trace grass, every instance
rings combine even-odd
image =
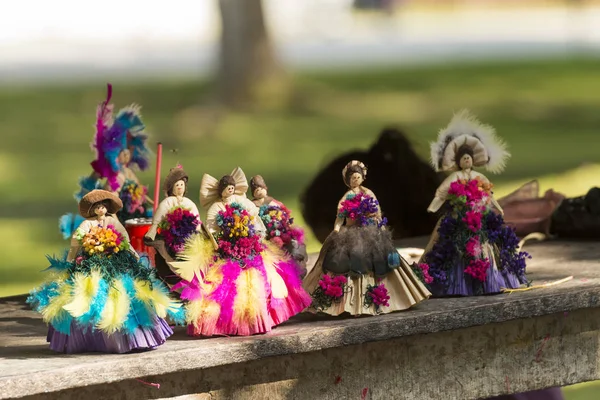
[[[171,81],[115,85],[113,100],[118,108],[133,102],[141,103],[152,142],[163,141],[165,168],[181,161],[191,177],[191,197],[196,199],[202,174],[206,172],[218,177],[240,164],[249,176],[259,173],[266,177],[271,194],[287,203],[293,209],[298,209],[298,196],[326,160],[344,151],[370,146],[384,124],[396,123],[405,128],[419,153],[427,158],[429,142],[448,121],[452,113],[463,107],[471,108],[484,122],[492,124],[509,144],[513,155],[504,174],[493,178],[500,194],[533,177],[542,177],[542,186],[556,188],[570,194],[579,194],[595,183],[600,155],[596,147],[600,115],[597,111],[600,89],[600,61],[591,59],[474,64],[405,69],[394,68],[346,72],[325,72],[296,76],[298,95],[292,106],[255,113],[224,113],[209,104],[210,87],[205,81]],[[9,87],[0,90],[0,119],[3,123],[0,169],[6,171],[0,177],[0,240],[3,256],[0,266],[0,296],[22,291],[42,278],[37,272],[45,267],[43,255],[60,251],[64,244],[56,229],[57,216],[77,209],[72,195],[78,177],[89,173],[90,151],[95,106],[105,95],[103,83],[67,86]],[[153,171],[141,173],[142,180],[151,183]],[[318,250],[318,243],[309,235],[309,249]],[[302,223],[300,212],[295,212],[298,222]]]
[[[326,72],[295,76],[298,95],[292,107],[254,113],[223,113],[209,104],[210,87],[206,82],[169,80],[142,84],[120,84],[115,86],[113,99],[117,108],[135,102],[142,104],[146,123],[153,142],[160,140],[165,145],[164,170],[180,161],[191,176],[190,195],[196,201],[201,175],[206,172],[218,177],[241,165],[249,177],[260,172],[266,179],[272,194],[296,210],[295,218],[303,225],[298,209],[298,195],[328,159],[342,152],[371,145],[383,125],[396,122],[407,130],[418,153],[427,158],[429,142],[448,121],[453,112],[464,107],[470,108],[485,122],[493,125],[510,146],[513,156],[505,173],[493,179],[501,196],[531,178],[541,177],[542,188],[553,187],[571,195],[581,194],[598,182],[600,155],[598,148],[598,131],[600,127],[600,61],[591,59],[477,64],[405,69],[394,68],[351,72]],[[92,154],[88,146],[93,133],[94,109],[105,96],[103,84],[70,86],[14,87],[0,89],[0,119],[2,123],[2,145],[0,155],[0,243],[3,256],[0,262],[0,297],[25,292],[42,279],[41,269],[45,268],[44,255],[59,252],[66,245],[57,232],[57,219],[62,213],[77,211],[72,196],[78,177],[89,173]],[[590,399],[600,388],[598,384],[590,383],[564,389],[569,400]],[[319,249],[316,241],[309,233],[309,250]],[[142,181],[151,183],[151,171],[141,174]]]

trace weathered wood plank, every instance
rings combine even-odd
[[[530,278],[537,283],[573,275],[576,279],[555,287],[519,293],[480,297],[429,300],[409,311],[374,317],[336,319],[302,315],[264,335],[249,337],[215,338],[202,340],[187,338],[182,328],[165,344],[152,352],[124,355],[58,355],[49,350],[45,341],[46,328],[36,314],[26,308],[22,298],[0,299],[0,398],[13,398],[60,391],[60,399],[67,395],[82,396],[88,389],[121,390],[130,387],[147,398],[170,397],[192,393],[208,393],[219,398],[236,389],[236,398],[259,398],[260,389],[271,398],[308,398],[309,393],[322,393],[322,398],[354,397],[358,386],[370,387],[372,398],[381,398],[375,393],[411,393],[411,398],[419,399],[442,390],[461,394],[460,398],[473,398],[508,392],[491,374],[509,376],[510,391],[521,391],[600,378],[598,350],[600,303],[600,243],[556,242],[536,244],[528,248],[534,257],[530,264]],[[133,378],[152,379],[164,382],[160,390],[144,386]],[[531,361],[543,342],[547,357],[543,363]],[[330,383],[333,371],[343,371],[342,384]],[[386,365],[396,374],[392,377],[386,370]],[[167,390],[168,382],[179,389]],[[450,370],[456,379],[446,378]]]

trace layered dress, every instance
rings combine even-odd
[[[147,244],[153,247],[156,251],[154,258],[154,263],[159,277],[168,284],[176,284],[179,280],[170,269],[167,263],[173,261],[178,258],[178,254],[184,250],[186,241],[193,235],[201,231],[202,224],[197,207],[190,199],[182,196],[168,196],[159,205],[153,218],[152,224],[145,236],[153,241]]]
[[[236,181],[236,194],[224,199],[219,198],[218,181],[209,175],[203,177],[201,189],[201,204],[208,209],[205,223],[211,236],[195,235],[187,241],[186,248],[179,256],[186,261],[176,261],[168,264],[183,280],[172,288],[181,292],[181,299],[186,300],[188,334],[194,336],[233,335],[250,335],[268,332],[275,326],[284,322],[310,305],[310,296],[302,289],[300,275],[295,263],[287,254],[276,246],[264,240],[265,228],[258,215],[258,209],[245,195],[248,186],[244,173],[238,168],[232,174]]]
[[[294,220],[289,209],[282,203],[269,196],[261,200],[253,200],[253,202],[259,209],[259,215],[265,227],[266,231],[265,239],[271,242],[288,253],[297,264],[303,276],[306,274],[306,264],[308,256],[304,239],[304,231],[299,227],[294,225]]]
[[[316,264],[306,277],[303,286],[311,294],[313,301],[310,312],[322,312],[332,315],[339,315],[345,312],[355,315],[388,313],[407,309],[428,298],[431,294],[413,271],[412,267],[400,256],[392,242],[391,233],[386,227],[386,220],[382,216],[379,204],[373,192],[365,187],[360,187],[350,190],[343,196],[338,205],[338,212],[334,230],[324,242]]]
[[[475,171],[460,171],[453,173],[441,184],[432,203],[433,210],[444,204],[445,208],[421,260],[429,277],[428,282],[434,296],[465,296],[498,293],[505,289],[517,288],[528,281],[525,276],[525,262],[529,255],[520,251],[519,241],[513,229],[504,224],[503,216],[492,209],[493,200],[491,190],[491,185],[485,176]]]
[[[50,263],[48,280],[30,293],[27,302],[43,316],[43,320],[50,324],[47,339],[53,351],[69,353],[93,352],[124,353],[136,350],[152,349],[162,344],[173,332],[164,318],[170,317],[176,323],[184,323],[184,309],[180,303],[171,299],[168,288],[154,276],[152,268],[130,247],[128,234],[116,217],[108,215],[101,219],[93,218],[85,219],[73,234],[70,251],[62,258],[47,257]]]

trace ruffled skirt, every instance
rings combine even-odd
[[[391,240],[391,233],[374,227],[342,227],[341,232],[331,234],[324,243],[318,259],[314,267],[305,279],[303,286],[313,296],[313,304],[309,311],[326,313],[332,315],[339,315],[346,312],[355,315],[373,315],[403,310],[407,309],[428,298],[431,294],[414,273],[412,269],[396,250]],[[388,297],[385,301],[380,297]],[[372,291],[378,287],[379,291]]]
[[[48,340],[52,349],[61,352],[73,353],[93,351],[120,353],[143,349],[150,349],[160,345],[171,335],[172,331],[164,319],[168,317],[176,323],[183,324],[185,319],[183,306],[178,302],[171,299],[168,288],[149,272],[142,274],[135,274],[136,268],[147,268],[129,254],[111,256],[124,262],[132,261],[132,273],[109,273],[98,265],[86,271],[72,263],[62,260],[51,259],[53,275],[48,281],[32,291],[27,301],[35,310],[41,313],[44,321],[49,324]]]
[[[267,249],[252,258],[245,259],[242,263],[232,259],[218,259],[209,263],[205,268],[200,265],[191,267],[198,271],[190,280],[183,280],[172,289],[181,291],[181,299],[187,300],[186,309],[189,336],[237,335],[244,336],[268,332],[275,326],[284,322],[310,305],[310,296],[303,290],[297,265],[289,256],[275,246],[269,245]],[[185,265],[194,261],[169,263],[176,266],[175,270],[187,269]],[[188,253],[188,260],[199,260]]]

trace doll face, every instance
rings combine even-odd
[[[176,196],[183,196],[185,192],[186,186],[186,185],[184,180],[179,180],[174,184],[172,192]]]
[[[94,211],[95,215],[101,217],[101,216],[105,216],[107,213],[107,209],[105,205],[101,203],[94,206]]]
[[[363,183],[363,178],[361,174],[356,172],[352,174],[350,178],[350,186],[351,188],[355,188],[359,186]]]
[[[117,159],[118,162],[122,165],[128,165],[131,160],[131,154],[129,150],[130,149],[124,149],[119,155]]]
[[[473,164],[473,162],[472,158],[469,154],[465,154],[461,157],[460,162],[460,168],[463,170],[472,168]]]
[[[222,192],[221,194],[223,198],[227,198],[233,195],[235,190],[235,187],[232,185],[228,185]]]
[[[259,188],[256,188],[253,194],[254,198],[257,199],[262,199],[266,197],[267,193],[266,189],[261,187],[257,187]]]

